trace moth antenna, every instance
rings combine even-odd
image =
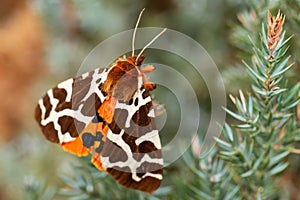
[[[159,37],[168,29],[166,28],[164,28],[161,32],[154,37],[149,43],[145,45],[138,55],[136,59],[137,61],[139,58],[145,50],[147,48]]]
[[[132,43],[132,56],[134,56],[134,51],[135,49],[134,45],[135,47],[135,39],[137,28],[139,24],[141,17],[145,9],[146,8],[143,8],[140,13],[135,26],[133,34]]]

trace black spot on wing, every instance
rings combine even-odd
[[[100,77],[96,82],[98,85],[100,83],[102,79]]]
[[[138,106],[139,99],[137,97],[134,102],[134,105],[137,106]]]
[[[133,98],[131,98],[128,103],[128,105],[132,105],[133,103]]]
[[[95,136],[88,132],[84,133],[83,133],[81,137],[83,142],[83,145],[88,148],[93,147],[94,147],[96,152],[99,153],[101,152],[104,146],[104,141],[102,140],[103,136],[104,135],[100,132],[96,132],[96,136]],[[97,144],[99,144],[99,146],[94,146]],[[100,143],[95,143],[95,142],[99,142]]]
[[[83,133],[81,137],[82,139],[83,145],[88,148],[92,147],[94,144],[95,138],[91,133],[85,132],[87,133]]]

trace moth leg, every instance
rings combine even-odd
[[[145,65],[147,66],[141,67],[138,69],[143,73],[150,73],[154,71],[155,69],[156,68],[152,65]]]
[[[156,88],[156,84],[152,82],[145,82],[144,84],[144,88],[151,91],[155,89]]]
[[[147,66],[139,68],[143,76],[143,80],[144,84],[143,83],[144,88],[150,91],[154,90],[156,88],[156,84],[152,82],[148,81],[148,80],[145,74],[148,73],[150,73],[154,71],[155,69],[156,68],[152,65],[147,65]]]

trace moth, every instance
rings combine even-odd
[[[134,55],[134,44],[137,28],[142,14],[144,10],[142,10],[139,16],[133,33],[132,44],[132,55],[128,57],[120,57],[108,67],[103,69],[99,68],[93,71],[85,73],[78,77],[72,78],[60,83],[55,87],[51,89],[39,100],[35,110],[35,118],[47,140],[58,144],[66,151],[79,156],[86,156],[91,154],[91,161],[96,168],[109,174],[120,184],[128,188],[140,190],[148,193],[152,193],[159,187],[163,177],[163,162],[160,138],[155,123],[155,112],[150,94],[151,90],[155,89],[155,84],[148,81],[145,74],[151,72],[156,68],[150,65],[142,68],[142,64],[145,58],[142,54],[144,50],[158,38],[166,29],[161,32],[155,37],[142,49],[138,55]]]

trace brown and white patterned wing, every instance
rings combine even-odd
[[[127,103],[118,101],[116,105],[112,122],[108,125],[109,129],[107,135],[106,141],[102,150],[100,158],[103,166],[109,174],[111,174],[118,182],[126,187],[141,190],[152,194],[160,185],[162,178],[162,173],[163,163],[161,147],[158,131],[155,125],[155,116],[151,98],[148,90],[143,89],[137,91],[131,100]]]
[[[92,157],[91,162],[100,170],[105,171],[111,175],[120,184],[126,187],[152,193],[159,187],[162,179],[163,163],[161,147],[158,131],[155,125],[155,114],[152,105],[152,101],[148,89],[143,87],[143,80],[140,75],[138,79],[138,88],[129,101],[119,100],[103,91],[103,85],[112,80],[108,76],[114,65],[104,70],[97,70],[87,73],[75,78],[69,79],[57,85],[57,87],[50,89],[38,103],[35,113],[35,117],[42,129],[43,133],[48,140],[59,144],[68,152],[81,156],[85,156],[92,152]]]
[[[59,84],[54,88],[50,89],[38,103],[35,112],[35,117],[40,126],[45,137],[52,142],[61,144],[75,141],[81,132],[93,118],[96,114],[96,112],[105,98],[105,94],[101,92],[100,87],[106,79],[108,73],[108,69],[103,70],[101,69],[96,69],[96,70],[86,73],[78,77],[69,79]]]

